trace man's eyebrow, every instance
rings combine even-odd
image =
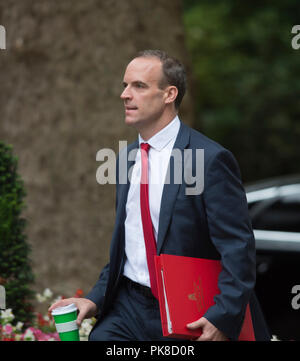
[[[142,85],[146,87],[148,87],[148,84],[142,81],[136,80],[138,81],[134,81],[133,84],[136,85]]]
[[[138,80],[135,81],[134,82],[133,80],[132,85],[141,85],[145,87],[148,87],[148,84],[142,81]],[[125,88],[128,84],[127,82],[123,81],[123,85]]]

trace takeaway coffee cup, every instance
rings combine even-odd
[[[63,341],[80,341],[78,325],[76,324],[77,314],[77,306],[73,303],[63,307],[59,307],[52,310],[52,315],[54,319],[57,331],[62,342]]]

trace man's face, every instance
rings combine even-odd
[[[138,130],[155,123],[160,119],[165,108],[165,100],[167,96],[165,91],[158,87],[163,75],[162,70],[162,64],[159,59],[152,57],[140,57],[132,60],[127,67],[123,79],[124,90],[121,95],[121,99],[123,99],[125,108],[125,120],[126,124],[135,126]]]

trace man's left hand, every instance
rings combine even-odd
[[[199,328],[203,329],[202,330],[202,335],[195,340],[196,341],[228,341],[228,339],[223,332],[219,330],[210,322],[205,318],[203,317],[198,320],[189,324],[187,324],[187,327],[192,330]]]

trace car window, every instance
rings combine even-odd
[[[252,220],[253,228],[256,229],[279,231],[296,232],[300,232],[300,199],[295,197],[285,197],[278,200],[278,199],[261,210]]]

